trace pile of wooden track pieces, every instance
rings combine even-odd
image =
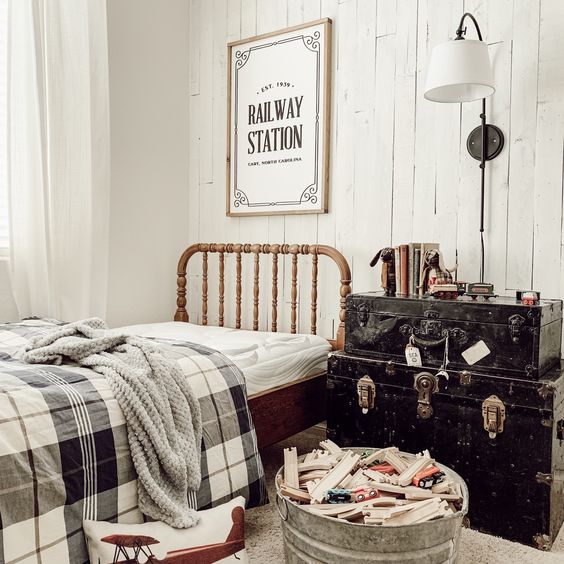
[[[414,455],[400,452],[396,446],[359,454],[343,449],[328,439],[320,443],[321,448],[308,453],[299,463],[296,448],[284,449],[284,477],[279,485],[281,494],[313,513],[359,523],[380,526],[399,526],[423,522],[453,514],[462,507],[462,490],[460,484],[449,479],[435,465],[428,451]]]

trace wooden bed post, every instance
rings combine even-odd
[[[317,253],[332,258],[339,268],[340,274],[340,300],[339,323],[334,344],[333,345],[336,350],[344,350],[345,328],[346,302],[348,296],[351,292],[351,275],[348,263],[344,256],[335,248],[323,245],[316,245]]]
[[[200,251],[201,244],[193,244],[184,251],[179,260],[177,271],[177,309],[174,318],[175,321],[189,322],[189,315],[186,309],[187,301],[187,291],[186,287],[187,285],[186,272],[188,260],[195,254]]]

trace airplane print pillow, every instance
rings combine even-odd
[[[196,526],[188,529],[175,529],[162,522],[149,522],[141,524],[124,524],[84,520],[83,527],[91,564],[114,564],[123,562],[145,564],[209,564],[217,562],[228,563],[248,564],[249,560],[245,548],[244,525],[244,513],[245,501],[243,497],[239,497],[220,506],[207,510],[199,511],[200,521]]]

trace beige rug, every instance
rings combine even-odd
[[[564,528],[560,533],[551,552],[544,552],[516,543],[463,528],[461,542],[461,553],[460,564],[564,564]],[[277,511],[274,502],[269,505],[249,510],[246,515],[246,543],[249,556],[253,563],[284,563],[282,535]],[[323,430],[314,428],[264,450],[262,456],[268,480],[270,500],[275,500],[274,477],[283,462],[283,447],[296,446],[300,454],[317,447],[319,440],[323,439]]]

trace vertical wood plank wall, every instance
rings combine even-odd
[[[426,65],[433,46],[453,36],[462,13],[469,10],[477,17],[490,49],[498,91],[488,101],[488,121],[502,128],[507,144],[501,155],[487,166],[486,279],[494,283],[498,292],[511,294],[516,288],[535,288],[548,297],[564,297],[563,166],[564,110],[564,2],[560,0],[191,0],[190,68],[190,198],[189,207],[190,241],[290,242],[316,242],[336,246],[351,262],[354,292],[379,288],[379,274],[367,265],[378,248],[413,241],[440,241],[447,264],[453,265],[458,251],[459,278],[472,281],[478,278],[479,246],[479,167],[466,151],[466,135],[479,124],[480,102],[463,104],[434,104],[423,99]],[[329,215],[229,218],[225,216],[226,82],[226,45],[229,41],[271,31],[328,16],[333,22],[332,118]],[[338,274],[325,260],[319,260],[319,334],[332,336],[337,314]],[[291,264],[279,265],[279,330],[288,330],[291,296]],[[299,329],[306,331],[310,320],[310,264],[299,268],[298,313]],[[234,324],[234,266],[226,258],[225,325]],[[265,328],[270,318],[269,284],[272,269],[261,265],[261,323]],[[244,311],[252,311],[252,257],[244,256]],[[190,276],[190,314],[199,315],[193,292],[202,285],[196,272]],[[217,262],[210,255],[209,296],[217,295]],[[217,308],[210,305],[209,322],[217,322]],[[251,327],[252,317],[243,318],[243,327]]]

